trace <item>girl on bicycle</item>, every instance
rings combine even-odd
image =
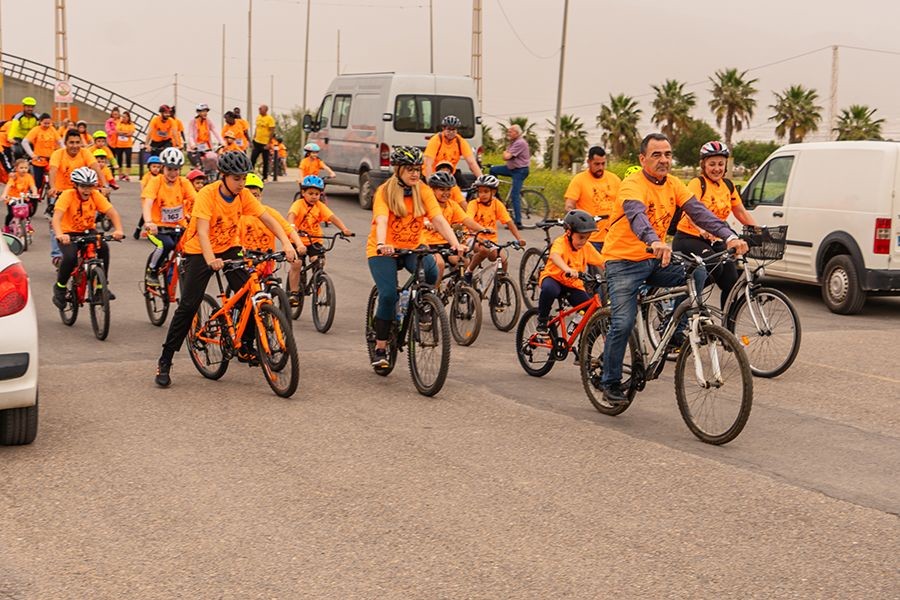
[[[440,172],[444,172],[450,175],[454,181],[454,185],[451,189],[451,199],[458,204],[464,211],[467,210],[468,203],[455,178],[455,168],[452,163],[445,161],[438,163],[435,167],[435,173]]]
[[[259,218],[251,215],[242,215],[240,222],[240,230],[241,246],[246,249],[261,252],[274,252],[276,237],[263,223]],[[288,221],[276,210],[270,206],[263,204],[265,211],[276,220],[284,233],[294,245],[299,255],[306,254],[306,247],[300,237]],[[263,195],[264,183],[257,173],[251,172],[246,175],[245,186],[258,201],[263,202]],[[271,275],[275,267],[274,261],[269,261],[273,263],[262,268],[262,276]]]
[[[477,201],[469,203],[467,212],[479,225],[478,229],[485,229],[496,230],[497,222],[506,225],[509,230],[522,247],[527,244],[521,236],[512,218],[503,204],[495,195],[499,186],[499,180],[492,175],[482,175],[476,179],[473,185],[477,193]],[[474,272],[485,258],[494,261],[497,257],[497,250],[485,248],[479,244],[475,249],[475,253],[470,261],[465,274],[466,283],[471,283]],[[499,239],[495,230],[492,234],[488,234],[485,238],[496,243]],[[504,269],[508,268],[505,255],[502,259]]]
[[[9,231],[9,227],[13,217],[11,204],[13,200],[16,200],[28,194],[32,196],[37,196],[37,191],[34,179],[29,168],[29,160],[23,158],[16,160],[14,171],[10,174],[5,190],[0,198],[0,202],[5,203],[7,207],[7,214],[5,218],[4,231]],[[33,214],[34,210],[29,211]]]
[[[147,159],[146,164],[148,171],[143,176],[140,181],[141,193],[143,198],[143,191],[152,180],[160,175],[162,168],[162,162],[158,155],[152,155]],[[133,233],[133,238],[137,240],[141,237],[141,232],[145,223],[145,218],[142,213],[138,224]]]
[[[401,267],[412,273],[416,268],[416,259],[412,255],[399,258],[393,256],[395,249],[414,249],[420,245],[426,216],[455,252],[463,255],[464,249],[458,243],[451,227],[441,213],[441,209],[430,188],[421,181],[421,170],[424,160],[420,148],[409,146],[398,146],[393,151],[389,160],[394,168],[394,174],[376,190],[373,200],[373,221],[367,244],[367,258],[370,271],[378,290],[378,303],[375,311],[374,324],[376,339],[375,357],[371,365],[377,369],[390,367],[386,349],[398,297],[397,284],[397,272]],[[423,260],[426,281],[433,285],[438,279],[437,269],[433,256],[428,255]]]
[[[207,178],[204,172],[198,169],[193,169],[186,176],[188,180],[192,185],[195,191],[198,192],[207,184]],[[186,218],[190,216],[189,212],[186,210]]]
[[[466,214],[460,206],[452,200],[453,190],[456,186],[456,181],[450,173],[437,169],[428,179],[428,185],[432,189],[439,204],[444,218],[452,226],[465,226],[471,231],[477,231],[481,229],[478,223]],[[435,247],[440,246],[445,246],[447,242],[435,229],[430,220],[426,219],[424,224],[426,229],[422,240],[424,244]],[[443,278],[444,266],[443,258],[439,255],[434,255],[438,270],[438,282]],[[451,263],[455,264],[456,257],[450,257]]]

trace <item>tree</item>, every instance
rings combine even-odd
[[[499,143],[502,150],[505,146],[504,140],[506,139],[507,132],[510,126],[515,124],[520,126],[523,132],[523,136],[529,147],[530,153],[532,156],[538,152],[540,147],[540,143],[535,128],[535,123],[529,123],[527,117],[510,117],[508,124],[499,123],[499,125],[503,138]]]
[[[772,141],[763,141],[749,140],[736,143],[732,150],[732,156],[736,165],[741,165],[750,170],[754,170],[759,167],[772,152],[779,148],[779,143]]]
[[[841,141],[850,140],[882,140],[881,129],[884,119],[872,119],[877,109],[871,109],[865,105],[852,105],[842,110],[834,130],[838,135],[837,139]]]
[[[308,113],[299,107],[292,109],[290,113],[277,115],[276,118],[276,131],[283,136],[288,155],[286,160],[288,164],[297,165],[302,158],[302,146],[301,142],[303,138],[302,123],[304,114]]]
[[[564,169],[569,169],[573,163],[579,163],[584,160],[588,145],[586,129],[579,119],[573,115],[560,115],[560,137],[559,166]],[[547,120],[550,130],[544,154],[544,166],[550,169],[552,161],[553,146],[555,131],[555,122]]]
[[[493,138],[491,127],[485,124],[481,124],[482,138],[482,147],[485,154],[492,153],[500,152],[500,147],[497,140]]]
[[[656,97],[653,101],[652,105],[655,111],[652,118],[654,123],[658,126],[662,124],[661,130],[669,139],[673,146],[677,141],[681,133],[687,126],[691,120],[690,113],[696,104],[696,97],[694,93],[684,93],[684,84],[676,80],[667,80],[660,86],[651,86],[656,93]]]
[[[787,135],[789,143],[801,143],[807,134],[818,130],[818,124],[821,120],[821,106],[814,104],[818,97],[816,90],[805,88],[801,85],[792,85],[781,93],[775,93],[776,103],[769,106],[776,112],[769,120],[777,122],[775,133],[778,138],[782,139]]]
[[[732,135],[734,131],[741,131],[744,125],[749,126],[756,103],[753,96],[758,92],[753,86],[757,79],[746,80],[747,72],[738,73],[737,69],[727,69],[723,71],[716,71],[715,78],[709,78],[713,85],[710,91],[712,95],[709,106],[716,118],[716,124],[721,127],[724,122],[724,142],[730,147],[732,143]]]
[[[677,143],[673,145],[673,156],[678,164],[682,166],[696,166],[699,162],[699,152],[702,145],[708,141],[719,139],[719,134],[705,121],[692,119],[686,126]]]
[[[636,100],[624,94],[613,97],[610,93],[610,104],[603,104],[595,122],[604,132],[601,137],[601,141],[616,158],[625,159],[636,156],[640,143],[640,138],[637,127],[642,112]]]

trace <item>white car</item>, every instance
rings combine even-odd
[[[38,332],[36,311],[26,272],[17,255],[23,251],[21,243],[15,236],[3,233],[3,240],[0,244],[0,334],[0,445],[15,445],[30,444],[36,437],[38,421]]]

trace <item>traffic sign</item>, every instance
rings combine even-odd
[[[73,96],[73,89],[69,81],[66,80],[62,81],[58,81],[54,88],[54,102],[59,103],[72,103],[74,99]]]

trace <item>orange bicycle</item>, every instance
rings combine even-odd
[[[215,380],[220,379],[226,372],[229,362],[242,346],[242,338],[251,317],[256,325],[257,353],[266,381],[277,395],[286,398],[292,396],[298,386],[299,366],[296,344],[288,316],[276,307],[261,281],[257,268],[268,260],[285,261],[284,252],[272,253],[258,253],[239,259],[226,261],[223,270],[215,272],[222,304],[210,295],[206,294],[188,333],[188,344],[191,360],[204,377]],[[250,274],[247,281],[233,296],[228,296],[223,285],[221,273],[242,268]]]

